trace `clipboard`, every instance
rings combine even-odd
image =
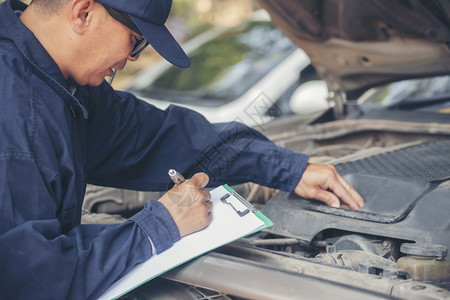
[[[272,221],[264,215],[230,187],[227,185],[222,185],[210,191],[213,208],[213,220],[207,228],[184,237],[167,250],[157,255],[152,256],[146,261],[136,266],[125,276],[111,285],[98,299],[116,299],[122,296],[141,285],[162,274],[182,264],[219,247],[274,225]]]

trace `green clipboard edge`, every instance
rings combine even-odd
[[[273,222],[271,220],[258,210],[254,211],[256,212],[253,212],[259,219],[265,223],[265,227],[259,228],[252,232],[251,232],[245,236],[247,236],[253,234],[262,230],[269,227],[273,226]],[[129,293],[140,286],[161,275],[168,271],[168,270],[158,273],[157,274],[138,284],[132,288],[113,298],[115,300]],[[226,184],[225,184],[223,185],[222,185],[226,190],[232,194],[239,194]],[[194,259],[200,257],[200,256],[216,249],[222,246],[227,245],[225,244],[214,249],[207,251],[204,252],[196,256],[191,258],[189,261]],[[171,268],[172,269],[182,265],[188,261],[185,261],[178,264]],[[230,242],[231,243],[244,237],[240,237],[235,240]]]
[[[266,224],[266,228],[270,227],[274,225],[272,221],[266,216],[258,210],[254,213],[254,214]]]

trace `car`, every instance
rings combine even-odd
[[[193,65],[185,69],[178,68],[163,60],[146,68],[128,80],[131,83],[123,88],[161,109],[165,109],[172,103],[198,111],[212,122],[224,122],[237,120],[250,126],[265,124],[275,118],[292,113],[289,103],[291,96],[300,83],[299,75],[302,70],[308,70],[309,62],[308,56],[294,45],[270,20],[266,11],[258,10],[241,23],[230,28],[216,27],[201,34],[183,45]]]
[[[425,1],[381,0],[346,1],[258,0],[259,4],[268,11],[274,24],[308,55],[319,77],[313,85],[327,85],[328,113],[313,121],[304,114],[275,119],[257,128],[280,146],[311,155],[312,161],[332,164],[361,193],[367,204],[357,212],[345,206],[335,208],[288,193],[248,184],[235,188],[275,223],[272,227],[203,255],[164,274],[123,297],[149,299],[157,296],[170,299],[329,299],[450,299],[450,264],[447,256],[450,243],[450,49],[450,2],[446,0]],[[324,100],[321,93],[318,101]]]

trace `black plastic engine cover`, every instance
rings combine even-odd
[[[366,202],[365,206],[357,211],[349,210],[344,206],[340,209],[329,207],[320,202],[301,198],[293,194],[279,192],[265,205],[264,212],[275,224],[269,231],[280,235],[299,238],[303,240],[310,241],[320,232],[327,229],[336,229],[412,241],[439,244],[450,247],[450,185],[448,181],[450,177],[450,141],[441,141],[433,143],[426,143],[383,154],[376,155],[336,166],[338,170],[358,191],[362,195]]]

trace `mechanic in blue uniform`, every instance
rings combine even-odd
[[[308,163],[308,156],[277,147],[258,132],[238,123],[209,124],[201,115],[183,108],[172,106],[163,111],[137,99],[131,94],[113,90],[104,78],[113,74],[113,68],[122,69],[128,60],[135,61],[148,43],[172,64],[182,67],[189,67],[189,59],[164,26],[171,6],[171,0],[35,0],[28,6],[17,0],[7,0],[0,8],[0,294],[12,299],[90,299],[100,295],[109,285],[128,272],[133,266],[170,247],[183,236],[202,229],[212,220],[210,194],[201,188],[206,185],[233,184],[251,181],[269,187],[295,192],[303,197],[318,199],[338,208],[343,201],[356,210],[365,203],[358,193],[331,166]],[[82,203],[87,183],[105,186],[138,190],[168,190],[168,170],[172,166],[185,175],[193,175],[189,180],[169,190],[161,199],[148,201],[142,210],[124,223],[113,225],[80,225]]]

